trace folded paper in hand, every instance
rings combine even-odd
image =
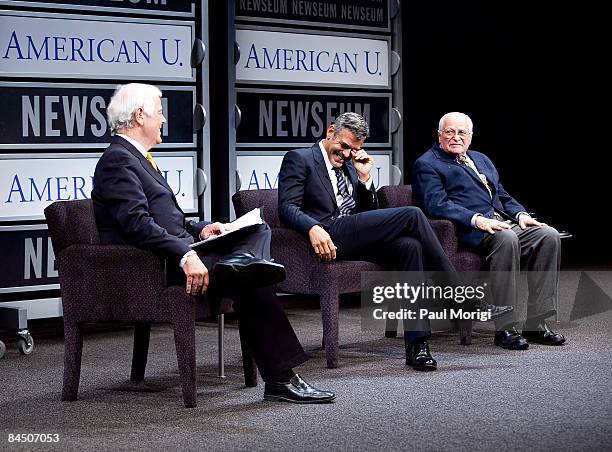
[[[245,233],[254,229],[259,225],[264,223],[264,222],[261,216],[261,208],[255,208],[242,216],[231,222],[228,224],[232,227],[231,231],[218,235],[213,235],[204,240],[194,243],[189,246],[192,248],[200,247],[212,243],[218,244],[222,241],[229,237],[234,237]]]

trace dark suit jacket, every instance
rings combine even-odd
[[[468,150],[467,154],[473,161],[480,172],[485,175],[492,191],[492,197],[473,170],[456,162],[455,157],[447,153],[436,144],[416,160],[413,167],[412,178],[413,193],[417,202],[427,215],[437,218],[449,219],[458,225],[458,237],[461,245],[469,247],[477,247],[486,234],[470,225],[473,214],[480,213],[487,217],[492,218],[495,211],[506,219],[515,220],[516,214],[527,210],[506,192],[501,183],[498,172],[490,159],[480,152]]]
[[[143,248],[150,249],[166,257],[179,259],[190,250],[189,244],[192,243],[206,223],[186,222],[184,214],[180,208],[171,188],[140,152],[125,139],[115,136],[97,164],[95,169],[92,194],[95,218],[99,230],[101,243],[110,244],[130,244]]]
[[[279,217],[282,222],[305,235],[315,225],[321,225],[328,228],[331,224],[340,214],[323,155],[317,142],[310,148],[303,148],[290,151],[284,155],[279,175],[278,192]],[[359,212],[376,209],[378,204],[374,184],[369,191],[358,179],[357,174],[352,162],[348,161],[344,165],[346,173],[353,188],[353,197],[356,202],[356,211]]]

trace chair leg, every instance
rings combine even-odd
[[[244,376],[245,380],[245,385],[248,387],[257,387],[257,367],[254,359],[251,353],[247,342],[243,333],[242,327],[239,321],[239,332],[242,356]]]
[[[83,340],[82,331],[82,324],[68,320],[64,317],[64,340],[65,344],[64,359],[63,389],[62,394],[62,401],[73,401],[77,400],[80,378]]]
[[[393,319],[387,318],[386,321],[385,333],[385,337],[390,338],[396,338],[398,333],[397,330],[399,321],[397,319]]]
[[[135,327],[133,353],[131,373],[131,381],[136,382],[140,382],[144,380],[145,371],[147,363],[148,352],[150,339],[150,331],[151,325],[147,323],[137,323]]]
[[[195,323],[193,319],[174,324],[173,325],[176,351],[185,408],[196,407],[197,403],[196,394],[196,366],[195,343]]]
[[[339,293],[333,289],[319,294],[323,329],[323,341],[326,353],[327,363],[327,368],[334,368],[338,367],[339,344]]]
[[[459,320],[458,325],[460,336],[460,341],[461,345],[471,345],[472,335],[472,329],[473,325],[471,320]]]
[[[225,374],[224,345],[224,337],[225,319],[224,314],[218,314],[217,319],[218,346],[218,378],[226,378]]]
[[[398,334],[398,330],[399,320],[394,318],[387,318],[385,328],[385,337],[390,338],[396,338]],[[401,307],[400,303],[395,300],[391,300],[386,303],[386,312],[397,312]]]

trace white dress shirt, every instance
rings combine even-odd
[[[334,193],[336,201],[337,206],[341,206],[343,202],[342,196],[339,192],[338,187],[337,177],[334,168],[329,160],[327,152],[323,145],[323,140],[319,141],[319,146],[322,153],[323,157],[332,186]],[[345,179],[348,191],[351,196],[353,193],[353,188],[352,184],[343,171],[341,174]],[[368,190],[370,189],[373,181],[371,176],[370,179],[365,183],[360,181]]]
[[[118,133],[114,134],[124,139],[134,146],[146,159],[147,152],[144,147],[144,146],[134,139],[126,135]]]

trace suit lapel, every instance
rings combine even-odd
[[[323,159],[324,158],[321,151],[320,147],[317,142],[311,149],[313,154],[313,158],[315,162],[316,171],[323,185],[334,203],[337,204],[327,167]]]
[[[467,153],[469,157],[474,163],[479,172],[485,176],[488,182],[488,185],[492,192],[495,193],[496,189],[493,183],[493,176],[488,172],[485,164],[480,160],[479,156],[468,150]],[[477,177],[478,180],[482,185],[482,181]],[[475,174],[474,171],[469,171],[473,174]],[[484,187],[486,191],[486,186],[485,188],[483,184],[483,189]]]
[[[446,163],[458,166],[464,171],[473,179],[477,182],[479,187],[488,192],[486,188],[476,173],[470,168],[466,165],[461,164],[457,162],[455,157],[448,154],[437,145],[432,149],[437,158],[446,162]],[[468,150],[469,156],[476,165],[476,160],[475,162],[473,156]],[[489,179],[488,175],[484,175]]]
[[[120,144],[130,152],[136,157],[138,158],[141,164],[146,171],[159,183],[165,188],[173,193],[171,188],[166,181],[164,177],[153,168],[153,167],[139,151],[130,143],[126,140],[120,137],[115,137],[116,143]]]
[[[472,177],[486,192],[486,188],[474,170],[466,165],[457,163],[455,160],[455,164],[459,165],[470,177]]]

